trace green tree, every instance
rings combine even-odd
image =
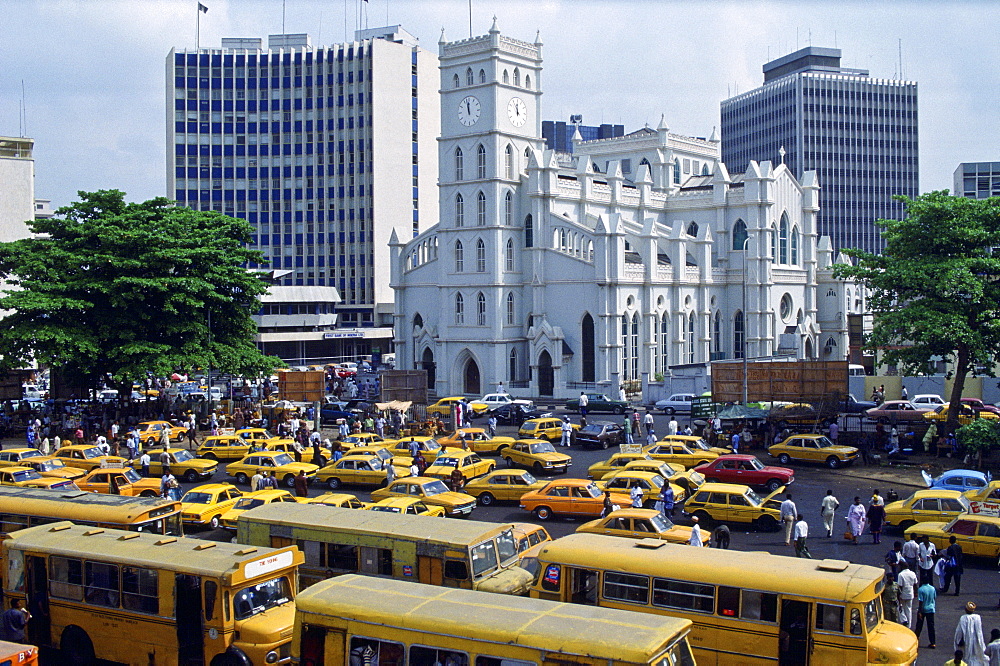
[[[1000,428],[994,420],[976,419],[967,424],[960,427],[956,432],[956,437],[959,443],[969,456],[976,454],[977,469],[981,468],[983,453],[998,449],[1000,449]]]
[[[991,370],[1000,358],[1000,251],[1000,208],[1000,198],[976,200],[948,195],[947,191],[927,193],[916,198],[895,197],[905,204],[906,213],[902,220],[879,220],[885,250],[878,256],[857,249],[845,252],[856,260],[855,265],[837,265],[835,276],[854,279],[868,290],[868,310],[874,315],[873,330],[865,345],[878,353],[884,361],[897,366],[906,374],[932,373],[931,362],[935,356],[950,362],[953,384],[946,430],[955,431],[959,407],[967,376],[981,366]]]
[[[130,394],[131,382],[149,371],[162,377],[178,369],[211,368],[227,372],[257,375],[282,363],[278,359],[262,355],[255,345],[256,327],[250,316],[258,310],[267,285],[244,267],[265,261],[260,252],[248,249],[252,227],[244,220],[175,206],[169,199],[157,198],[141,203],[127,203],[121,191],[78,192],[80,200],[58,210],[54,218],[28,222],[35,237],[0,244],[0,278],[8,282],[0,302],[0,363],[10,369],[32,360],[62,370],[66,375],[85,382],[109,372],[124,398]]]

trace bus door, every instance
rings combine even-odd
[[[175,607],[176,627],[178,646],[178,663],[195,665],[204,663],[204,634],[202,620],[202,604],[201,581],[200,576],[184,574],[175,574]]]
[[[779,666],[800,666],[809,663],[812,645],[810,612],[812,604],[806,601],[791,599],[782,599],[779,629]]]
[[[51,645],[51,621],[48,596],[48,581],[46,561],[45,557],[28,556],[26,564],[27,570],[27,588],[26,592],[27,608],[32,617],[27,627],[29,642],[35,645]]]
[[[577,604],[598,605],[598,599],[599,573],[595,570],[590,570],[573,568],[569,568],[570,578],[570,601]]]
[[[421,583],[435,585],[443,585],[443,580],[442,563],[441,559],[428,556],[418,555],[418,581]]]

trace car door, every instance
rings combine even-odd
[[[912,510],[913,520],[918,522],[933,521],[939,520],[939,504],[937,498],[925,498],[914,501]]]
[[[729,522],[731,515],[729,505],[729,498],[727,493],[723,492],[714,492],[710,493],[708,510],[713,520],[720,522]]]
[[[105,472],[97,472],[92,476],[90,485],[93,492],[104,493],[108,493],[110,485],[109,478],[109,473]]]
[[[520,480],[520,476],[504,474],[499,474],[491,477],[488,482],[489,487],[489,491],[497,500],[506,501],[518,500],[520,496],[515,485],[516,481]],[[522,494],[526,491],[521,491]]]
[[[1000,529],[994,523],[978,523],[977,533],[975,539],[975,555],[993,558],[997,558],[1000,553]]]
[[[940,547],[947,545],[947,539],[951,536],[955,536],[958,543],[963,549],[963,553],[970,554],[979,555],[978,548],[976,544],[976,535],[977,525],[976,521],[959,519],[955,521],[945,533],[944,536],[945,544],[935,544]]]
[[[559,514],[573,514],[573,503],[570,494],[570,489],[563,485],[556,485],[550,487],[546,493],[545,503],[548,504],[553,512]]]

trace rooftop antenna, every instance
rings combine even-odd
[[[20,137],[23,138],[27,136],[26,117],[25,88],[23,78],[21,82],[22,85],[21,111],[19,115],[19,121]]]
[[[285,27],[285,11],[286,5],[285,0],[282,0],[282,34],[286,34]]]
[[[903,67],[902,67],[901,44],[901,38],[898,38],[898,62],[899,76],[900,80],[904,79]]]
[[[472,0],[469,0],[468,4],[469,8],[469,37],[472,38],[473,36],[473,28],[472,5]]]
[[[322,28],[323,14],[320,10],[319,19],[319,26],[317,40],[317,45],[320,46],[322,45]]]
[[[196,51],[200,50],[200,18],[202,13],[207,13],[209,8],[200,2],[196,2],[197,7],[196,12]]]
[[[347,6],[347,0],[344,0],[344,37],[343,41],[346,43],[347,42],[348,26],[348,22],[347,15],[348,11]]]

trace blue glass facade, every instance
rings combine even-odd
[[[573,153],[573,143],[572,139],[575,131],[579,129],[582,139],[586,141],[624,136],[624,125],[603,124],[599,126],[587,126],[559,121],[542,121],[542,137],[545,142],[546,148],[562,152]]]

